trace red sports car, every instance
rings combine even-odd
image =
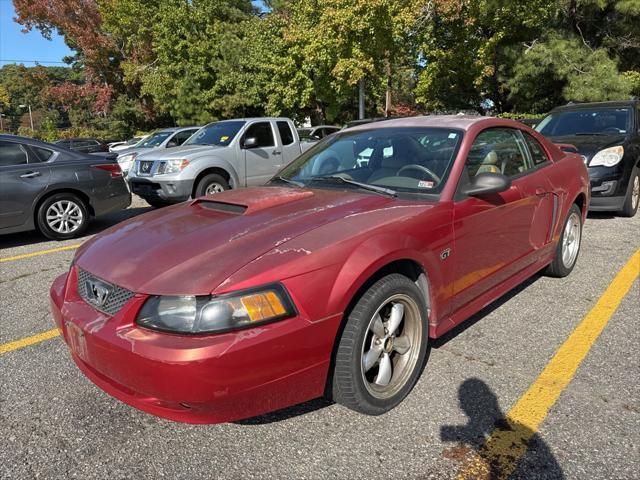
[[[50,291],[53,314],[79,368],[103,390],[132,406],[171,420],[198,423],[224,422],[254,416],[324,395],[354,410],[376,416],[394,407],[409,393],[420,375],[429,343],[541,269],[558,278],[569,274],[576,263],[589,199],[589,176],[580,156],[562,151],[528,127],[515,121],[468,116],[434,116],[391,120],[349,128],[325,139],[289,165],[265,187],[233,190],[141,215],[102,232],[79,248],[70,271],[56,279]]]

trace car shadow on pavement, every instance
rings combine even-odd
[[[68,241],[75,243],[80,242],[87,237],[98,233],[125,220],[150,211],[155,209],[152,207],[135,207],[126,209],[94,218],[92,218],[85,233],[79,237]],[[33,231],[21,232],[13,234],[0,235],[0,250],[8,248],[40,244],[50,242],[54,244],[50,248],[56,248],[58,242],[53,243],[54,241],[48,239],[38,232],[34,230]],[[62,242],[59,246],[65,246]]]
[[[257,425],[268,424],[278,422],[309,413],[322,409],[335,403],[323,397],[288,407],[262,415],[233,422],[232,423],[243,425]]]
[[[469,419],[465,425],[447,425],[441,427],[440,435],[442,442],[456,442],[455,446],[447,448],[443,453],[444,457],[460,462],[461,477],[482,480],[494,480],[510,478],[534,479],[565,479],[563,471],[549,448],[539,435],[524,425],[506,419],[500,407],[496,396],[482,379],[470,378],[462,383],[458,390],[459,406]]]
[[[616,213],[610,212],[595,212],[589,211],[587,215],[587,221],[593,220],[597,221],[602,220],[611,220],[616,218],[618,216],[614,214]]]

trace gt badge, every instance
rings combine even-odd
[[[441,260],[446,260],[450,255],[450,248],[446,248],[448,249],[443,250],[440,255]]]

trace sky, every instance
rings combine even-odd
[[[16,16],[12,0],[0,0],[0,66],[9,63],[22,63],[26,66],[34,66],[36,61],[46,66],[63,65],[62,58],[72,53],[65,44],[61,35],[53,35],[51,40],[45,39],[37,29],[25,34],[21,31],[23,27],[12,20]],[[260,8],[265,8],[261,0],[253,0],[254,5]]]
[[[22,63],[26,66],[35,66],[34,60],[42,64],[51,66],[62,65],[62,57],[73,54],[66,46],[62,37],[56,34],[51,41],[44,38],[37,29],[25,34],[21,32],[22,26],[13,21],[15,14],[14,6],[11,0],[0,0],[0,66],[9,63]],[[49,62],[60,62],[58,63],[47,63]]]

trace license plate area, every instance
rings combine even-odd
[[[86,362],[88,361],[88,353],[86,339],[84,333],[80,327],[69,321],[66,322],[66,327],[70,350],[77,356],[81,359]]]

